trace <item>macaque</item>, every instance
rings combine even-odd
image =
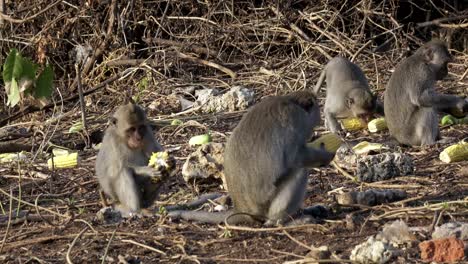
[[[125,216],[132,214],[148,214],[149,212],[143,209],[151,206],[157,195],[160,184],[153,181],[155,177],[162,177],[163,176],[159,170],[148,166],[148,162],[152,153],[164,150],[154,137],[143,109],[135,103],[131,102],[119,107],[110,119],[110,125],[106,130],[100,150],[97,156],[95,168],[97,177],[101,188],[104,193],[112,199],[116,208]]]
[[[332,133],[343,133],[341,126],[336,119],[343,119],[353,117],[362,119],[367,123],[374,114],[384,115],[383,106],[371,92],[366,78],[363,72],[358,66],[347,59],[342,57],[336,57],[329,61],[322,72],[314,89],[314,94],[318,93],[323,82],[326,76],[326,98],[324,107],[325,125]]]
[[[282,224],[293,224],[307,222],[314,219],[308,214],[318,210],[301,209],[306,192],[308,172],[307,168],[328,165],[334,157],[334,153],[329,153],[322,147],[317,150],[306,145],[314,127],[320,123],[319,107],[313,92],[301,91],[282,96],[269,97],[252,107],[243,117],[227,141],[224,157],[224,168],[229,195],[234,205],[234,209],[226,212],[219,212],[215,213],[191,211],[175,211],[169,212],[169,217],[211,223],[220,223],[227,219],[227,223],[232,224],[245,223],[249,224],[258,223],[268,226]]]
[[[416,146],[431,145],[441,138],[438,125],[438,111],[445,111],[449,109],[456,109],[462,113],[466,113],[468,109],[468,104],[466,100],[457,96],[440,94],[435,91],[434,86],[437,80],[441,80],[448,75],[448,64],[452,58],[444,42],[437,40],[433,40],[421,47],[412,55],[401,62],[397,67],[391,77],[385,91],[384,98],[385,116],[390,135],[396,139],[400,144],[412,146]]]

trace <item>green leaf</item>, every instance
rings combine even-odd
[[[46,97],[46,98],[51,96],[52,92],[52,87],[54,75],[52,67],[48,64],[43,71],[38,77],[36,82],[36,86],[34,92],[34,96],[35,98]]]
[[[26,78],[29,80],[34,80],[36,76],[36,72],[38,68],[38,65],[33,63],[30,59],[26,58],[23,58],[22,65],[23,67],[22,78]]]
[[[75,123],[70,127],[68,132],[71,133],[77,133],[83,130],[83,124],[82,122],[78,122],[76,123]]]
[[[15,107],[13,106],[17,105],[20,100],[20,96],[19,89],[16,79],[14,77],[9,84],[9,91],[7,105],[11,106],[9,107]]]
[[[145,77],[143,78],[139,81],[138,86],[140,91],[145,90],[147,89],[148,85],[148,79],[149,78]]]
[[[21,75],[23,71],[23,61],[21,56],[17,51],[16,49],[12,49],[7,57],[3,66],[3,79],[5,83],[10,82],[11,82],[13,78],[18,79],[20,79]]]

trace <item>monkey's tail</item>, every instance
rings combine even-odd
[[[235,212],[234,210],[230,210],[223,212],[207,212],[201,211],[179,210],[175,211],[170,211],[167,216],[173,219],[183,219],[189,221],[195,221],[204,223],[215,224],[227,223],[231,225],[236,225],[242,223],[253,223],[259,220],[254,216],[249,214]]]
[[[192,210],[177,210],[175,211],[170,211],[167,216],[173,219],[183,219],[189,221],[195,221],[204,223],[215,224],[220,224],[225,222],[223,221],[233,213],[232,211],[218,212],[190,211]]]
[[[326,68],[324,68],[321,73],[315,87],[314,86],[313,93],[317,96],[320,89],[325,79],[326,73]]]

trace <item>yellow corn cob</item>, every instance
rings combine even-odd
[[[78,153],[77,152],[73,153],[64,155],[61,155],[48,159],[48,166],[50,170],[52,170],[54,166],[56,169],[59,168],[72,168],[77,166],[78,162]],[[52,162],[52,158],[53,160],[53,165]]]
[[[22,151],[18,153],[4,153],[0,154],[0,163],[8,163],[14,161],[20,160],[24,160],[27,158],[25,154],[26,152],[24,151]]]
[[[326,150],[330,152],[336,152],[341,145],[342,143],[342,139],[337,135],[333,133],[329,133],[321,136],[317,139],[307,144],[310,147],[316,148],[320,148],[321,143],[324,143],[325,147]]]
[[[360,130],[366,127],[366,123],[360,119],[358,118],[349,118],[341,120],[342,125],[345,130],[351,131],[355,131]]]
[[[154,152],[150,158],[148,165],[149,166],[157,167],[158,166],[162,166],[166,168],[170,168],[170,164],[167,163],[169,156],[168,152]]]
[[[387,124],[384,118],[382,116],[381,118],[377,118],[372,120],[368,123],[368,130],[373,133],[381,131],[388,129]]]
[[[462,142],[457,144],[450,146],[446,148],[441,152],[439,156],[440,160],[446,163],[456,162],[459,161],[468,160],[468,142]]]

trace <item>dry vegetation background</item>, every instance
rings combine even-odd
[[[411,226],[429,226],[436,215],[439,225],[449,220],[467,221],[467,162],[445,165],[437,159],[444,146],[438,145],[428,150],[413,148],[406,151],[413,156],[417,168],[414,174],[385,182],[361,186],[348,180],[332,167],[310,174],[306,205],[317,203],[334,204],[327,192],[337,188],[398,188],[407,190],[411,197],[403,201],[369,208],[339,208],[321,227],[283,231],[228,231],[223,227],[171,221],[165,218],[149,218],[125,221],[117,225],[103,225],[94,219],[100,207],[97,182],[93,177],[96,151],[85,147],[83,136],[68,133],[69,126],[80,120],[80,115],[75,66],[81,68],[81,82],[84,90],[88,128],[93,144],[98,142],[111,112],[128,95],[137,95],[159,130],[159,138],[166,147],[172,148],[180,166],[192,149],[187,144],[189,137],[209,130],[214,131],[214,141],[223,142],[241,118],[242,112],[203,114],[195,112],[176,115],[183,120],[196,120],[198,124],[180,129],[167,125],[181,108],[176,95],[190,87],[228,89],[236,84],[255,89],[257,101],[266,95],[283,94],[294,90],[311,88],[327,60],[339,54],[354,59],[364,70],[374,91],[381,97],[389,76],[397,63],[431,37],[439,37],[448,41],[456,60],[450,67],[451,75],[438,88],[466,97],[468,65],[467,3],[463,1],[332,1],[157,1],[88,0],[84,1],[4,1],[0,37],[0,63],[11,49],[16,48],[40,64],[48,62],[54,66],[55,89],[51,103],[42,109],[27,104],[12,109],[0,105],[0,147],[17,146],[31,151],[33,162],[26,164],[0,164],[1,213],[0,218],[0,263],[98,263],[104,255],[107,263],[126,261],[130,263],[235,263],[240,262],[277,263],[304,259],[311,246],[328,245],[341,259],[347,259],[353,247],[378,231],[383,224],[394,219],[403,219]],[[219,184],[185,184],[180,175],[166,184],[158,205],[185,202],[202,193],[219,190]],[[47,142],[79,150],[81,162],[77,168],[54,171],[48,170],[45,162],[50,155]],[[465,125],[443,128],[442,135],[460,139],[467,136]],[[345,216],[355,210],[362,219],[356,230],[345,229]],[[379,141],[388,138],[388,132],[370,136],[363,131],[351,134],[352,139]],[[416,263],[420,257],[416,246],[398,260],[403,263]],[[9,211],[17,209],[20,200],[21,209],[30,211],[28,216],[9,219]],[[77,51],[90,54],[83,63]],[[420,231],[418,238],[423,241],[429,234]],[[0,100],[6,102],[5,91],[1,89]]]

